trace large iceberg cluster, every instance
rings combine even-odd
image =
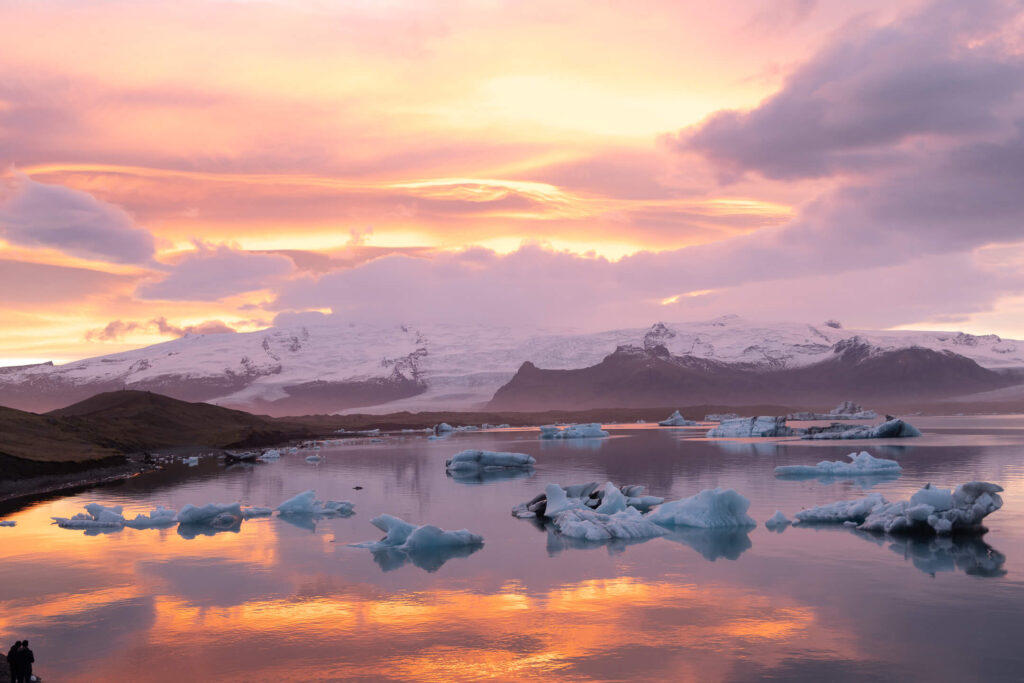
[[[794,420],[827,420],[831,419],[852,420],[873,420],[878,418],[878,414],[872,410],[866,410],[860,405],[852,401],[843,401],[835,408],[828,413],[800,412],[793,413],[787,416],[787,419]]]
[[[134,519],[125,519],[122,506],[109,506],[93,503],[84,506],[85,512],[69,517],[53,517],[54,522],[62,528],[84,530],[95,533],[118,531],[125,528],[138,529],[155,529],[171,527],[177,525],[179,534],[187,538],[192,538],[198,534],[211,534],[220,531],[238,531],[243,520],[272,516],[274,510],[268,507],[246,506],[235,503],[210,503],[200,506],[187,504],[179,511],[159,505],[147,514],[138,514]],[[281,504],[277,509],[281,517],[346,517],[354,514],[354,505],[348,501],[321,501],[316,499],[314,491],[310,490],[299,494]]]
[[[585,424],[570,425],[562,428],[557,425],[546,425],[540,427],[540,439],[566,439],[589,438],[599,438],[608,437],[609,433],[601,428],[601,424],[597,423],[589,423]]]
[[[855,501],[842,501],[805,510],[796,514],[797,521],[803,523],[841,523],[854,526],[861,530],[897,534],[978,534],[986,531],[981,523],[984,517],[1001,508],[1003,499],[997,494],[1003,490],[1001,486],[986,482],[970,482],[959,486],[954,491],[934,487],[929,484],[918,491],[908,501],[888,502],[880,494],[874,493]]]
[[[898,462],[886,459],[876,458],[863,450],[861,453],[849,453],[850,462],[840,461],[822,461],[813,466],[794,465],[786,466],[779,466],[775,468],[776,475],[786,477],[841,476],[860,477],[899,474],[902,469]]]
[[[750,545],[747,539],[730,539],[724,545],[719,538],[688,538],[685,529],[705,531],[732,530],[757,525],[746,513],[750,501],[732,490],[705,490],[692,497],[667,503],[661,498],[643,495],[643,486],[618,487],[609,481],[600,488],[594,481],[588,484],[563,487],[549,483],[542,494],[513,508],[513,515],[522,518],[535,518],[559,539],[587,543],[627,543],[665,536],[694,547],[710,558],[737,555]],[[566,541],[557,541],[553,544],[559,549],[566,546]],[[549,551],[554,540],[549,537]]]
[[[536,460],[531,456],[521,453],[488,451],[484,450],[465,450],[456,454],[445,463],[447,471],[472,471],[510,469],[530,469],[536,464]]]
[[[802,431],[786,426],[786,417],[762,416],[746,418],[740,418],[724,420],[717,426],[707,431],[707,436],[711,438],[731,437],[735,438],[748,437],[768,437],[791,436],[798,434]]]
[[[836,423],[824,428],[809,428],[802,437],[803,439],[822,440],[872,439],[918,437],[922,434],[916,427],[898,418],[895,418],[874,426],[853,426]]]
[[[695,426],[699,423],[695,421],[685,419],[677,409],[667,419],[658,422],[659,426],[673,427],[686,426]]]

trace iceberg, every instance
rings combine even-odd
[[[732,489],[706,489],[691,497],[665,503],[646,516],[649,520],[661,525],[706,528],[718,528],[756,526],[756,522],[746,514],[750,501]]]
[[[470,471],[500,469],[528,469],[537,463],[533,457],[522,453],[500,452],[481,450],[464,450],[445,462],[447,471]]]
[[[955,534],[980,534],[986,531],[981,522],[988,515],[1002,507],[1002,498],[997,494],[1003,490],[1001,486],[987,482],[971,482],[958,486],[954,491],[932,487],[930,483],[918,491],[907,501],[889,502],[876,493],[854,501],[842,501],[805,510],[796,514],[797,521],[803,523],[840,523],[856,527],[860,530],[896,534],[948,535]]]
[[[627,485],[616,488],[610,481],[600,488],[596,482],[562,487],[556,484],[548,484],[543,492],[529,501],[516,505],[512,511],[513,516],[525,519],[551,517],[569,509],[584,508],[599,508],[607,502],[607,506],[603,510],[615,512],[622,509],[623,505],[645,512],[654,506],[663,503],[664,499],[659,497],[644,495],[645,487],[638,485]],[[604,499],[610,496],[609,501]]]
[[[269,449],[261,454],[258,459],[264,462],[269,462],[281,459],[281,454],[280,450],[276,449]]]
[[[139,514],[133,519],[125,521],[124,526],[135,529],[162,528],[172,526],[178,523],[177,514],[176,510],[160,506],[158,506],[147,515],[143,514]]]
[[[451,558],[468,556],[483,546],[483,538],[466,530],[451,531],[443,530],[433,525],[417,526],[392,515],[382,514],[372,519],[371,523],[386,534],[380,541],[349,544],[353,547],[371,549],[375,561],[386,571],[398,568],[408,562],[428,571],[435,571]]]
[[[714,414],[706,414],[704,420],[706,422],[722,422],[730,420],[741,419],[740,415],[733,413],[722,413],[720,414],[716,413]]]
[[[313,464],[321,462],[322,458],[320,455],[314,455],[310,455],[305,457],[305,461],[308,463],[313,463]]]
[[[316,499],[315,490],[307,490],[285,501],[278,506],[277,510],[281,516],[306,516],[329,517],[346,517],[354,514],[354,504],[349,501],[323,501]]]
[[[698,423],[694,421],[685,419],[680,413],[678,409],[674,413],[664,420],[658,422],[659,426],[673,427],[684,426],[696,426]]]
[[[863,522],[874,508],[887,502],[880,493],[871,493],[863,498],[850,501],[839,501],[802,510],[795,514],[796,523],[813,524],[837,524],[852,523],[859,524]]]
[[[16,521],[10,520],[0,520],[0,527],[15,527],[16,525]]]
[[[758,417],[731,419],[723,421],[717,426],[707,431],[707,437],[712,438],[773,437],[798,435],[803,431],[786,426],[786,417],[759,416]]]
[[[781,533],[788,526],[792,523],[781,511],[777,510],[765,523],[767,529]]]
[[[843,401],[835,408],[828,413],[798,412],[787,415],[787,419],[794,420],[827,420],[832,419],[855,420],[873,420],[878,418],[878,414],[872,410],[866,410],[860,405],[852,401]]]
[[[577,507],[569,508],[550,516],[554,528],[561,534],[568,537],[590,541],[603,541],[623,539],[647,539],[665,535],[665,530],[645,517],[638,509],[625,506],[624,497],[621,508],[611,513],[605,513],[586,507]]]
[[[273,515],[273,509],[268,507],[251,506],[242,508],[242,515],[243,519],[250,519],[262,517],[267,517]]]
[[[602,429],[600,423],[583,424],[571,425],[561,428],[557,425],[546,425],[540,427],[540,439],[551,439],[601,438],[609,436],[609,432]]]
[[[840,423],[834,423],[830,426],[821,428],[811,427],[803,434],[802,439],[819,440],[875,439],[890,438],[904,438],[921,436],[921,432],[912,425],[900,419],[896,418],[871,427],[844,425]]]
[[[875,458],[863,450],[861,453],[849,453],[850,462],[838,461],[822,461],[813,466],[792,465],[788,466],[779,466],[775,468],[776,475],[782,477],[848,476],[858,477],[899,474],[902,469],[898,462],[891,460]]]
[[[190,467],[194,467],[199,465],[199,456],[194,456],[190,457],[183,458],[183,461],[186,465]]]
[[[71,529],[120,529],[124,527],[126,521],[123,515],[123,507],[118,505],[108,507],[93,502],[84,506],[86,513],[79,513],[70,518],[58,517],[53,517],[54,522],[62,528]]]
[[[434,433],[439,435],[449,433],[454,431],[454,429],[449,423],[443,422],[436,425],[433,429]]]
[[[208,527],[214,529],[230,529],[240,525],[243,517],[240,503],[223,504],[219,503],[209,503],[202,506],[197,506],[187,503],[178,514],[178,522],[182,526]]]

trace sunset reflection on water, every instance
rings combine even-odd
[[[710,476],[749,495],[755,518],[852,493],[839,484],[781,482],[766,474],[777,458],[710,451],[707,443],[677,445],[673,436],[639,431],[584,455],[568,449],[561,455],[519,435],[515,448],[486,433],[460,441],[539,453],[538,474],[528,479],[473,486],[448,480],[437,465],[453,446],[412,442],[329,454],[323,467],[288,461],[235,475],[210,467],[149,489],[144,481],[39,503],[11,516],[19,525],[0,533],[0,632],[9,639],[31,638],[44,678],[63,681],[482,680],[744,680],[805,666],[841,677],[900,675],[929,645],[926,621],[954,595],[961,608],[993,618],[990,644],[978,643],[978,658],[1019,622],[1020,586],[1012,575],[980,578],[955,568],[933,577],[887,547],[839,530],[791,529],[780,535],[756,529],[725,551],[681,535],[625,547],[549,548],[545,533],[507,513],[513,503],[528,498],[547,481],[621,480],[622,454],[630,452],[639,482],[661,481],[654,493],[694,490]],[[275,518],[245,521],[239,531],[186,539],[173,528],[90,535],[51,526],[49,517],[68,514],[90,501],[127,505],[129,516],[158,504],[237,499],[263,505],[303,488],[350,490],[356,480],[366,487],[353,518],[320,521],[312,532]],[[347,545],[378,536],[367,521],[384,510],[447,528],[468,527],[486,537],[484,549],[427,571],[410,564],[386,572],[367,551]],[[1007,568],[1023,556],[1019,513],[1010,509],[985,540],[1006,555]],[[985,451],[975,461],[976,469],[998,469],[1006,480],[1021,481],[1020,464]],[[941,681],[978,663],[968,655],[960,665],[931,667]],[[820,457],[818,447],[806,456],[792,446],[782,457],[788,461]],[[906,478],[882,486],[887,496],[910,485]],[[930,466],[960,469],[935,451]],[[898,648],[885,634],[900,632]]]

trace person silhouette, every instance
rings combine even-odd
[[[29,641],[23,639],[21,648],[15,652],[15,666],[17,675],[14,679],[14,683],[29,683],[32,677],[32,665],[34,662],[34,655],[29,647]]]
[[[16,654],[22,645],[22,641],[19,640],[12,646],[7,654],[7,661],[10,671],[10,677],[12,682],[16,680]]]

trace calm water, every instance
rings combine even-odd
[[[226,469],[215,459],[32,506],[7,516],[19,526],[0,529],[0,643],[29,637],[46,681],[216,681],[691,680],[697,681],[1024,680],[1024,416],[982,418],[919,418],[925,437],[898,442],[707,441],[695,429],[620,428],[607,440],[555,443],[538,441],[536,430],[460,434],[439,442],[419,436],[324,449],[318,466],[295,454],[273,464]],[[983,542],[907,542],[858,534],[842,528],[767,531],[762,523],[778,508],[791,517],[801,507],[863,495],[867,482],[780,481],[773,476],[774,466],[839,459],[855,448],[902,462],[903,477],[872,486],[891,500],[906,497],[927,481],[949,486],[972,479],[992,480],[1006,487],[1004,508],[991,516]],[[713,486],[733,487],[752,500],[750,514],[763,525],[747,533],[684,532],[627,546],[574,547],[509,513],[512,506],[533,496],[548,482],[579,483],[590,481],[646,484],[654,494],[676,499]],[[185,539],[175,528],[90,535],[49,525],[51,515],[70,516],[88,502],[125,505],[127,517],[156,506],[219,501],[273,506],[309,487],[322,498],[354,500],[356,516],[301,526],[277,518],[244,522],[239,531]],[[485,537],[485,547],[467,557],[421,556],[406,564],[346,544],[380,538],[369,518],[383,512],[445,528],[467,528]],[[534,454],[539,465],[529,478],[461,482],[445,476],[443,460],[465,447]]]

